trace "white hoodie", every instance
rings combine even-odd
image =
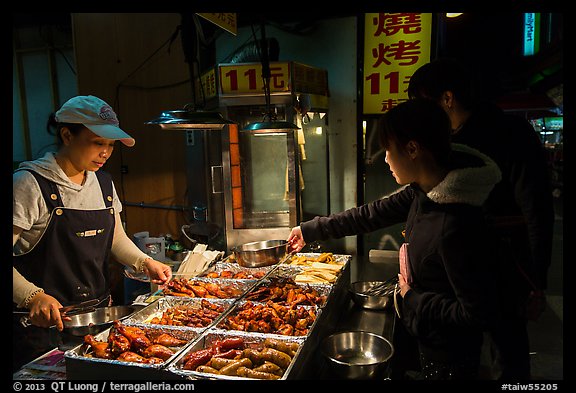
[[[46,178],[56,183],[64,207],[85,210],[98,210],[106,207],[96,174],[92,171],[86,171],[86,178],[84,184],[79,185],[71,181],[56,162],[53,152],[48,152],[43,157],[36,160],[23,162],[13,174],[13,225],[23,229],[19,237],[13,239],[13,251],[15,255],[27,252],[37,243],[46,227],[50,216],[50,212],[45,202],[36,179],[26,169],[31,169]],[[119,262],[137,271],[144,260],[150,257],[143,252],[128,238],[123,229],[119,214],[123,209],[113,185],[113,206],[115,210],[116,224],[111,252],[113,257]],[[13,301],[19,305],[38,287],[21,276],[17,271],[13,268]]]

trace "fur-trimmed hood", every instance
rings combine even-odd
[[[427,197],[431,200],[440,204],[457,203],[463,203],[481,207],[494,187],[501,179],[501,172],[498,166],[491,158],[477,150],[468,146],[460,144],[452,144],[453,155],[467,155],[475,157],[481,160],[483,164],[479,166],[470,166],[458,167],[450,171],[440,183],[427,193]]]

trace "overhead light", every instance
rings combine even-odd
[[[271,100],[270,95],[270,81],[271,75],[270,68],[270,64],[268,56],[268,50],[265,48],[258,47],[262,65],[262,75],[264,82],[264,91],[266,106],[266,113],[265,113],[262,121],[249,124],[241,130],[244,131],[263,133],[272,132],[282,129],[300,129],[297,125],[287,121],[276,121],[276,114],[272,111],[270,103]],[[267,42],[265,34],[265,24],[262,22],[261,29],[262,38],[261,42],[263,43]]]
[[[446,17],[451,18],[455,18],[460,16],[464,13],[446,13]]]
[[[145,122],[145,124],[158,124],[162,129],[171,130],[202,129],[217,130],[221,129],[227,124],[233,124],[233,122],[224,118],[220,112],[186,109],[182,109],[167,111],[163,111],[158,118]]]
[[[272,132],[276,131],[280,129],[299,129],[299,127],[291,122],[283,121],[264,121],[258,122],[248,124],[247,126],[242,129],[242,131],[262,132],[266,132],[268,131]]]

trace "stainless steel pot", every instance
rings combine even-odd
[[[288,242],[285,240],[268,240],[266,241],[261,241],[246,243],[242,245],[234,247],[231,249],[238,264],[243,267],[261,267],[273,265],[278,263],[286,256],[288,248]]]
[[[380,310],[386,309],[392,306],[395,289],[395,282],[371,281],[359,281],[350,284],[349,291],[353,301],[357,305],[365,309]]]
[[[106,329],[112,325],[115,320],[121,320],[127,317],[137,310],[134,306],[112,306],[110,307],[106,307],[98,308],[93,311],[70,316],[71,320],[69,321],[64,321],[64,332],[76,336],[83,336],[89,334],[96,334]]]
[[[387,362],[392,356],[394,352],[393,346],[388,340],[381,336],[373,333],[362,331],[345,331],[332,334],[324,339],[321,344],[321,352],[327,360],[330,368],[335,376],[339,378],[352,379],[367,379],[376,378],[380,376]]]

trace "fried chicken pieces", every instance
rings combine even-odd
[[[282,305],[269,300],[264,304],[259,304],[248,301],[228,316],[220,323],[219,327],[225,329],[264,333],[270,333],[291,336],[304,336],[308,334],[310,327],[316,319],[316,311],[312,308],[308,308],[296,305],[288,306]]]
[[[199,327],[207,327],[226,310],[224,306],[210,302],[203,298],[197,305],[176,305],[165,310],[160,317],[156,316],[150,320],[150,323],[156,324],[176,326]]]
[[[84,342],[91,350],[90,356],[99,358],[147,364],[159,364],[169,359],[176,352],[170,348],[183,346],[187,341],[178,339],[167,333],[152,334],[134,326],[127,326],[118,321],[114,321],[114,326],[110,330],[107,341],[99,341],[92,335],[88,335],[84,336]]]
[[[245,299],[260,302],[274,301],[273,302],[288,306],[294,306],[299,304],[306,305],[315,305],[322,306],[327,300],[327,295],[321,295],[318,290],[308,285],[299,285],[291,278],[276,278],[266,285],[261,285],[257,288],[246,295]]]
[[[166,285],[163,291],[165,296],[190,297],[211,298],[215,299],[218,298],[222,299],[239,297],[242,294],[243,290],[232,284],[222,284],[220,285],[213,282],[209,282],[197,280],[189,280],[185,278],[174,278]]]

